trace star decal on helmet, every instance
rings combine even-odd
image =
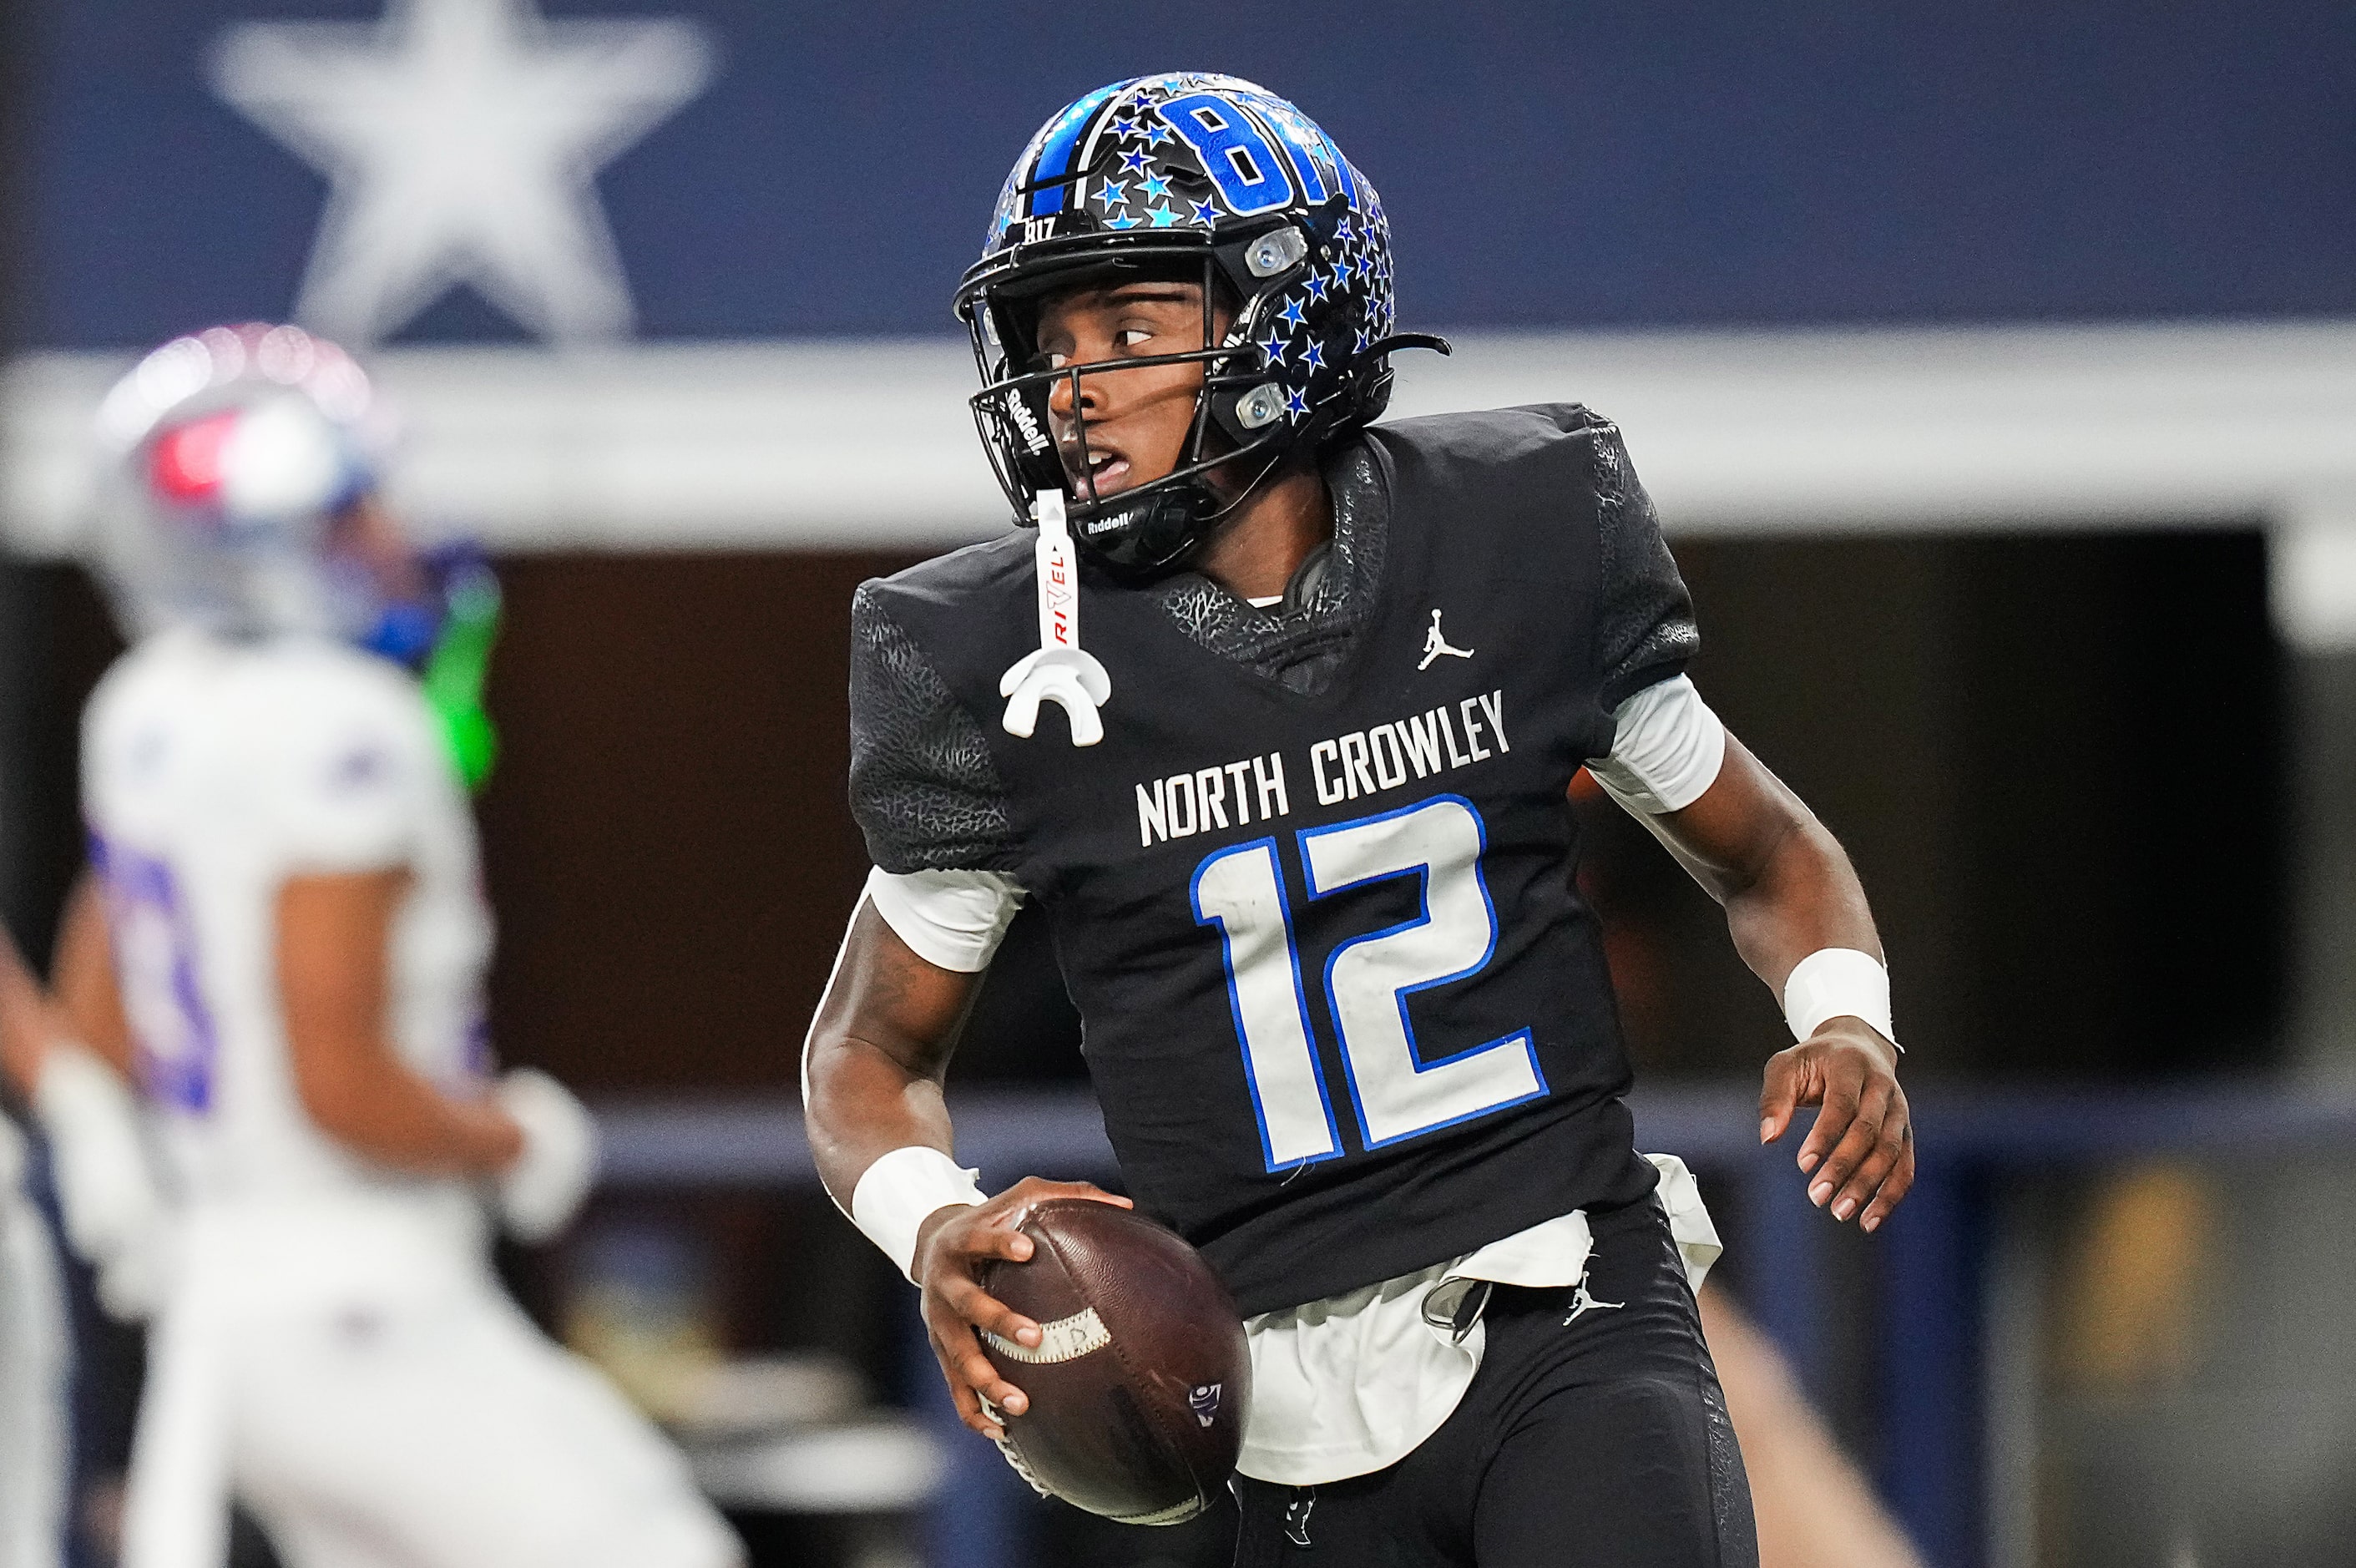
[[[1194,221],[1204,226],[1211,226],[1216,222],[1218,214],[1216,204],[1210,200],[1191,201]]]
[[[1286,406],[1288,417],[1297,420],[1306,416],[1309,412],[1309,405],[1301,389],[1288,389]]]
[[[1292,328],[1299,328],[1305,324],[1305,314],[1302,304],[1299,299],[1287,301],[1284,307],[1279,314],[1279,318]]]
[[[1124,172],[1143,174],[1148,170],[1151,161],[1147,154],[1142,151],[1132,149],[1121,154],[1121,166]]]
[[[1147,176],[1140,184],[1143,200],[1162,200],[1166,199],[1169,186],[1168,176],[1157,172]]]
[[[1264,351],[1268,367],[1274,368],[1283,363],[1290,346],[1289,340],[1279,333],[1272,330],[1269,337],[1259,341],[1259,346]]]
[[[1116,181],[1107,180],[1100,183],[1099,199],[1107,207],[1126,204],[1130,199],[1127,189],[1127,181]]]
[[[1124,231],[1140,226],[1141,220],[1123,212],[1109,214],[1106,220],[1108,226],[1117,230]]]
[[[1151,227],[1156,229],[1163,229],[1172,227],[1179,221],[1178,214],[1165,206],[1150,209],[1148,215],[1151,220]]]
[[[1312,274],[1307,283],[1306,287],[1312,301],[1323,304],[1326,301],[1330,283],[1323,274]]]
[[[1303,354],[1304,364],[1312,371],[1318,371],[1325,368],[1322,343],[1312,338],[1308,344]]]

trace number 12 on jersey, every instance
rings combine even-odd
[[[1483,822],[1468,800],[1444,794],[1399,810],[1299,833],[1311,899],[1395,877],[1415,875],[1421,881],[1421,913],[1413,919],[1340,942],[1326,961],[1324,989],[1360,1130],[1368,1149],[1384,1146],[1542,1095],[1547,1090],[1528,1029],[1430,1059],[1420,1055],[1407,1004],[1415,993],[1477,974],[1494,954],[1497,920],[1478,865],[1486,843]],[[1233,1015],[1257,1115],[1267,1169],[1272,1172],[1338,1156],[1344,1152],[1323,1075],[1319,1066],[1274,839],[1265,839],[1219,851],[1198,865],[1191,889],[1195,919],[1221,930]]]

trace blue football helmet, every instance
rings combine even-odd
[[[1426,335],[1394,335],[1392,261],[1387,219],[1376,190],[1295,105],[1233,76],[1181,72],[1139,78],[1096,90],[1058,113],[1033,136],[1004,184],[980,260],[964,274],[954,306],[969,328],[984,388],[969,401],[987,452],[1017,515],[1032,521],[1034,497],[1051,488],[1067,492],[1070,529],[1083,550],[1114,571],[1144,575],[1174,565],[1237,502],[1220,499],[1206,480],[1212,468],[1244,463],[1254,485],[1286,456],[1379,416],[1390,396],[1389,349],[1446,345]],[[1072,487],[1047,422],[1050,388],[1090,374],[1187,361],[1205,366],[1190,439],[1173,473],[1099,501],[1086,479]],[[1205,305],[1203,350],[1030,371],[1042,299],[1053,292],[1128,272],[1141,277],[1200,277]],[[1226,332],[1214,333],[1215,303],[1234,309]]]

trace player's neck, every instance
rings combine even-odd
[[[1205,542],[1194,566],[1237,596],[1249,600],[1280,596],[1309,553],[1332,535],[1332,503],[1322,475],[1313,461],[1289,466],[1258,488]]]

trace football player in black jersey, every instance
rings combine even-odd
[[[1044,906],[1109,1133],[1134,1202],[1198,1246],[1235,1294],[1253,1343],[1255,1396],[1243,1445],[1239,1563],[1720,1564],[1755,1562],[1748,1491],[1691,1294],[1716,1242],[1683,1166],[1633,1148],[1626,1066],[1595,919],[1577,895],[1569,782],[1583,765],[1720,900],[1740,955],[1782,998],[1797,1043],[1767,1062],[1761,1136],[1780,1138],[1802,1106],[1823,1107],[1797,1157],[1813,1201],[1873,1230],[1906,1193],[1914,1162],[1879,942],[1860,885],[1832,835],[1711,714],[1682,671],[1698,645],[1688,598],[1615,427],[1578,405],[1552,405],[1383,424],[1394,349],[1443,344],[1393,333],[1388,224],[1375,189],[1298,109],[1248,81],[1183,73],[1118,82],[1070,104],[1024,150],[958,296],[986,381],[973,410],[1023,530],[862,586],[854,603],[852,802],[875,865],[804,1054],[809,1130],[829,1190],[920,1286],[931,1339],[962,1415],[984,1434],[1025,1400],[981,1352],[980,1334],[1019,1354],[1043,1336],[975,1284],[978,1263],[1030,1253],[1015,1225],[1026,1204],[1096,1187],[1028,1177],[989,1199],[957,1164],[940,1087],[963,1015],[1016,905]]]

